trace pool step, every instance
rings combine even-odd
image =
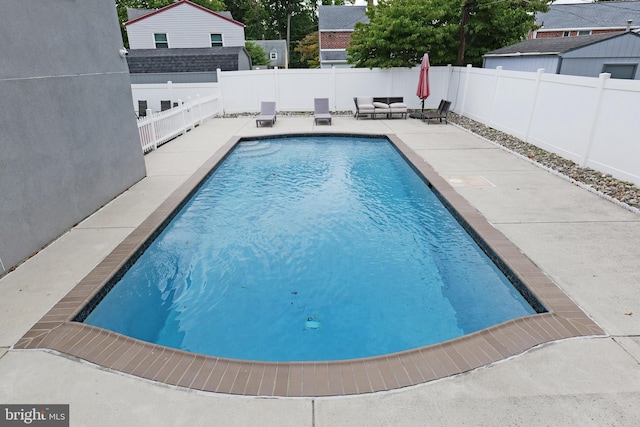
[[[251,157],[264,156],[272,154],[276,152],[280,149],[280,145],[274,145],[266,141],[261,141],[246,141],[239,143],[235,151],[239,155],[246,157]]]

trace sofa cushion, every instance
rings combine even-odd
[[[407,108],[407,106],[406,104],[399,102],[395,102],[397,103],[392,103],[388,106],[391,108],[395,108],[399,109],[403,108]]]
[[[373,102],[373,106],[376,108],[387,109],[389,109],[389,105],[385,103],[379,102]]]
[[[364,111],[373,111],[375,108],[373,104],[358,104],[358,107],[359,111],[363,112]]]
[[[361,97],[356,97],[356,102],[359,108],[365,105],[372,105],[373,103],[373,97],[363,96],[359,96]]]

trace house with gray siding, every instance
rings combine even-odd
[[[254,67],[255,68],[288,68],[288,56],[286,40],[252,40],[252,42],[261,47],[267,55],[269,62],[266,66]]]
[[[357,22],[369,23],[369,19],[366,15],[367,6],[319,6],[318,14],[319,20],[319,50],[320,68],[346,68],[351,67],[347,62],[347,53],[346,49],[349,45],[353,31]]]
[[[251,69],[251,59],[244,46],[244,24],[234,20],[229,12],[214,12],[187,0],[181,0],[156,10],[140,9],[127,9],[129,21],[125,23],[130,46],[127,58],[132,84],[175,82],[183,83],[217,82],[216,70],[231,71]]]
[[[631,31],[609,33],[571,37],[545,38],[532,39],[486,53],[483,58],[483,68],[495,68],[499,66],[506,70],[535,72],[542,67],[548,73],[595,77],[602,73],[611,73],[611,78],[632,79],[640,79],[640,35]]]
[[[187,0],[182,0],[156,10],[128,10],[129,21],[124,24],[126,28],[130,49],[179,48],[234,47],[240,46],[244,47],[245,39],[244,24],[232,19],[229,12],[214,12]]]
[[[569,37],[626,31],[628,29],[636,32],[640,30],[640,1],[605,1],[589,3],[561,4],[552,4],[547,12],[536,13],[536,23],[538,29],[530,33],[529,38]]]

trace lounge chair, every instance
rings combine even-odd
[[[421,113],[422,115],[422,120],[427,122],[429,125],[429,120],[434,119],[439,119],[440,123],[444,120],[445,124],[448,124],[447,118],[449,110],[451,105],[451,101],[446,100],[442,99],[439,106],[436,111],[426,112]]]
[[[262,101],[261,104],[261,110],[260,114],[256,119],[256,126],[259,127],[261,123],[269,123],[272,127],[276,120],[276,102],[266,102]]]
[[[328,121],[330,126],[332,119],[329,110],[329,102],[328,98],[314,98],[314,116],[315,124],[318,124],[319,121]]]

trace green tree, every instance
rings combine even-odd
[[[289,66],[295,68],[301,68],[305,65],[300,61],[300,55],[294,49],[298,41],[302,40],[306,35],[317,29],[317,2],[310,0],[261,0],[269,18],[266,22],[265,26],[268,39],[282,39],[287,40],[289,48]]]
[[[320,64],[319,57],[319,37],[317,31],[313,33],[308,35],[302,40],[297,43],[295,50],[300,56],[300,62],[306,66],[306,68],[318,68]]]
[[[477,65],[482,65],[482,55],[489,51],[523,41],[530,30],[536,29],[535,22],[535,13],[547,11],[549,7],[550,1],[544,0],[510,0],[506,1],[486,0],[477,1],[467,0],[469,11],[469,19],[464,32],[464,57],[465,61],[457,61],[458,66],[468,62]]]
[[[269,61],[267,54],[262,47],[254,42],[250,41],[245,41],[245,47],[249,54],[251,58],[252,64],[253,66],[257,66],[268,65]]]
[[[549,0],[381,0],[377,6],[368,10],[367,15],[371,21],[367,24],[357,23],[352,38],[351,45],[347,50],[349,54],[349,62],[358,67],[411,67],[419,63],[424,53],[429,52],[431,64],[455,64],[459,62],[481,65],[483,53],[524,40],[528,31],[535,26],[535,11],[547,11]]]
[[[246,39],[252,40],[267,39],[267,32],[266,23],[268,18],[267,13],[260,0],[226,0],[226,10],[230,11],[234,19],[245,24],[245,35]]]

